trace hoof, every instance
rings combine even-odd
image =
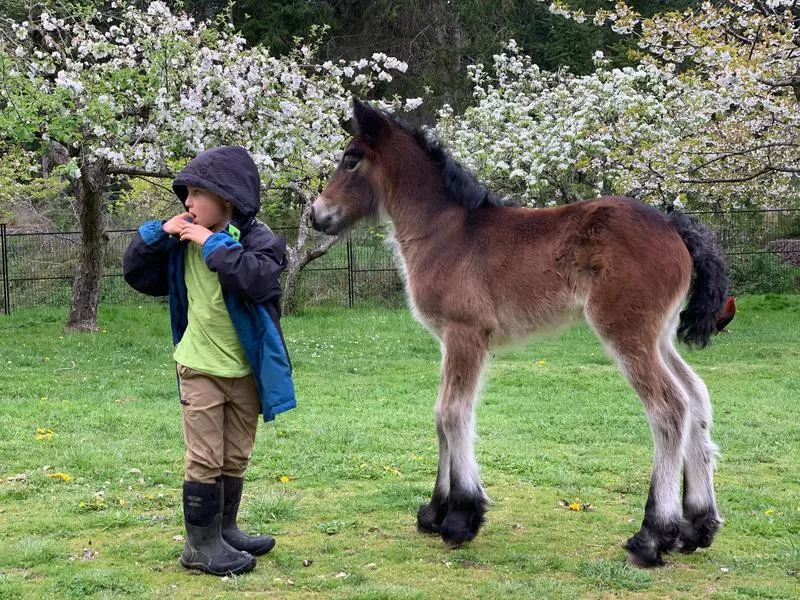
[[[442,522],[446,514],[446,506],[432,500],[431,502],[420,506],[417,515],[417,530],[421,533],[439,533]]]
[[[712,544],[715,534],[719,529],[722,522],[715,509],[710,508],[696,512],[688,512],[685,514],[686,526],[682,528],[679,540],[680,551],[684,553],[689,553],[693,552],[698,548],[707,548]]]
[[[477,534],[484,521],[484,515],[486,511],[486,500],[480,496],[454,501],[451,497],[446,515],[440,526],[440,533],[443,541],[451,547],[457,547],[472,540]]]
[[[658,548],[648,541],[642,539],[639,533],[637,535],[629,539],[625,545],[625,549],[627,550],[629,563],[637,567],[650,568],[663,566],[665,563],[662,557],[661,552]]]
[[[677,548],[679,544],[679,532],[682,528],[677,522],[660,528],[654,528],[650,525],[643,525],[639,532],[627,541],[625,548],[628,552],[629,561],[634,565],[647,568],[662,566],[665,564],[661,554]]]

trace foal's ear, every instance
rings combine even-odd
[[[367,144],[374,147],[388,134],[390,126],[389,122],[385,116],[381,112],[362,102],[354,96],[353,99],[353,113],[354,117],[356,134],[364,139]]]

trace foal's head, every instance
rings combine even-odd
[[[333,176],[312,207],[311,220],[313,227],[331,235],[337,234],[364,217],[373,217],[390,212],[387,203],[391,199],[395,207],[410,200],[423,200],[427,211],[454,204],[470,210],[487,205],[496,205],[504,203],[491,193],[466,169],[453,159],[439,142],[422,129],[413,129],[395,117],[373,108],[353,98],[353,135]]]
[[[388,186],[388,167],[385,151],[394,131],[400,131],[387,115],[353,98],[352,138],[345,150],[334,174],[323,191],[313,204],[311,214],[312,227],[333,236],[354,224],[361,218],[378,216],[385,200]]]

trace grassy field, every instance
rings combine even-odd
[[[714,437],[722,452],[715,484],[725,524],[712,548],[689,555],[670,555],[665,569],[641,570],[627,566],[621,544],[638,529],[647,491],[651,450],[650,434],[641,405],[586,328],[578,327],[515,350],[498,352],[489,370],[478,414],[478,456],[492,505],[484,529],[472,544],[448,551],[439,538],[415,533],[415,511],[430,493],[437,469],[433,408],[438,377],[438,344],[402,310],[315,310],[283,321],[293,359],[299,407],[260,427],[243,499],[243,525],[275,534],[279,545],[250,574],[229,580],[191,574],[180,567],[182,438],[165,306],[105,307],[101,312],[101,333],[63,336],[64,312],[50,309],[20,311],[0,320],[0,598],[228,598],[242,597],[386,599],[447,598],[800,598],[800,297],[750,297],[742,300],[730,334],[719,336],[710,349],[685,354],[708,384],[715,404]],[[591,509],[574,511],[560,504],[578,498]]]

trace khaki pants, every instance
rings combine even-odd
[[[183,431],[185,447],[185,480],[202,483],[213,483],[218,476],[242,477],[248,465],[255,437],[260,410],[260,402],[256,384],[252,375],[239,378],[218,377],[199,372],[185,366],[177,364],[183,417]]]

